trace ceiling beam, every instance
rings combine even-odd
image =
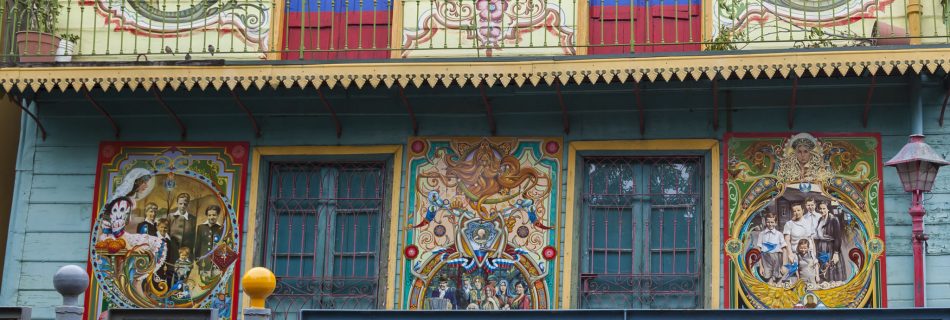
[[[27,107],[23,105],[23,99],[21,95],[11,93],[7,95],[11,101],[31,118],[33,119],[41,133],[41,139],[45,142],[47,135],[45,128],[40,121],[37,115],[30,111]]]
[[[487,94],[484,83],[479,86],[482,99],[484,105],[486,109],[486,114],[488,119],[490,132],[493,137],[497,134],[497,129],[492,106],[488,97]]]
[[[406,96],[403,87],[399,86],[398,89],[401,100],[405,106],[410,117],[412,129],[413,131],[413,135],[418,135],[419,127],[415,113],[413,108]]]
[[[718,104],[719,100],[718,95],[718,80],[713,78],[712,83],[712,96],[713,118],[712,123],[714,131],[718,131],[719,127],[719,111]]]
[[[941,110],[939,119],[938,120],[940,126],[942,127],[944,122],[944,117],[945,113],[948,103],[948,99],[950,99],[950,77],[946,78],[945,77],[944,83],[943,83],[946,89],[946,91]]]
[[[638,82],[634,82],[634,89],[635,101],[638,113],[639,119],[639,131],[641,136],[645,134],[645,112],[644,107],[641,100],[641,90]]]
[[[870,85],[869,85],[864,109],[862,118],[862,122],[863,128],[867,128],[869,117],[869,113],[871,109],[873,94],[875,89],[876,83],[876,76],[872,74],[870,77],[871,79]]]
[[[334,109],[325,96],[320,87],[315,88],[322,103],[327,110],[330,114],[332,119],[334,122],[336,130],[336,135],[339,140],[342,134],[342,126],[340,121]]]
[[[243,102],[235,90],[240,90],[238,88],[229,91],[234,100],[237,105],[245,112],[249,119],[256,138],[261,138],[262,134],[259,125],[252,112]]]
[[[120,137],[121,130],[112,116],[92,97],[90,93],[87,89],[83,88],[81,90],[85,98],[108,120],[113,128],[114,132],[114,137],[118,140]]]
[[[795,111],[797,101],[798,79],[797,77],[793,76],[792,79],[793,80],[792,85],[792,92],[791,99],[788,111],[787,119],[788,123],[788,129],[793,129],[794,125]]]
[[[151,88],[156,99],[166,112],[174,119],[180,130],[180,135],[182,140],[185,140],[187,137],[187,128],[181,120],[179,116],[175,113],[165,101],[156,86]]]
[[[563,97],[561,90],[561,84],[560,80],[555,80],[555,85],[556,93],[561,110],[562,118],[563,130],[565,134],[570,134],[570,124],[568,112]]]

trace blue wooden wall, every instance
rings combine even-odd
[[[52,287],[52,274],[63,264],[86,265],[98,142],[114,139],[111,126],[80,95],[48,94],[30,107],[38,110],[49,135],[43,142],[31,120],[24,120],[17,166],[17,177],[0,304],[33,306],[35,319],[52,319],[52,307],[61,301]],[[709,83],[642,85],[646,124],[645,135],[639,133],[633,90],[628,85],[568,86],[563,89],[570,116],[570,134],[564,134],[560,109],[551,89],[489,89],[499,136],[564,136],[565,142],[584,140],[686,138],[720,138],[727,129],[737,132],[787,132],[791,91],[788,80],[747,80],[721,83],[719,89],[732,91],[732,112],[727,112],[727,94],[719,92],[719,129],[714,129]],[[281,92],[246,93],[244,100],[255,113],[263,129],[263,138],[255,139],[247,118],[225,92],[168,92],[165,99],[184,118],[190,141],[246,140],[253,146],[288,145],[349,145],[404,144],[412,133],[408,113],[393,89],[368,89],[328,91],[329,99],[339,113],[344,135],[337,139],[334,124],[317,98],[298,89]],[[879,79],[866,129],[861,123],[869,79],[829,79],[800,83],[792,131],[837,132],[881,132],[884,160],[890,159],[904,144],[911,129],[910,102],[906,78]],[[440,89],[406,89],[420,125],[419,135],[438,136],[485,135],[491,134],[478,90],[470,88]],[[885,169],[885,196],[889,307],[907,307],[913,305],[910,241],[909,198],[900,187],[894,169]],[[933,192],[927,195],[927,227],[931,237],[928,260],[928,301],[931,306],[950,306],[950,173],[943,171]],[[99,100],[116,118],[122,128],[122,141],[178,141],[178,127],[142,89],[134,93],[95,93]],[[943,97],[937,81],[927,81],[924,88],[924,127],[928,142],[943,154],[950,152],[950,129],[936,125]]]

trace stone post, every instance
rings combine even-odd
[[[244,316],[244,320],[270,320],[272,317],[270,309],[265,308],[265,300],[272,294],[276,287],[276,277],[270,270],[260,267],[256,267],[248,270],[242,279],[242,284],[245,292],[250,298],[250,306],[245,306],[243,312]]]
[[[55,320],[82,320],[83,308],[79,302],[78,296],[85,291],[89,284],[89,280],[86,272],[83,268],[73,265],[67,265],[60,268],[53,277],[53,283],[55,288],[63,297],[63,305],[55,307]]]

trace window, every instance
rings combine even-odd
[[[374,59],[386,59],[390,56],[389,46],[392,0],[290,0],[286,8],[284,38],[284,59],[291,60]]]
[[[697,51],[700,49],[701,35],[701,2],[697,0],[591,0],[589,11],[590,21],[589,40],[590,46],[589,54],[610,54]],[[631,46],[631,39],[634,39],[634,46]]]
[[[379,253],[382,215],[384,211],[385,179],[386,166],[384,162],[279,162],[270,164],[266,214],[267,228],[263,237],[268,242],[263,257],[278,279],[277,289],[269,299],[268,305],[273,311],[276,319],[295,319],[299,309],[373,309],[378,306],[379,274]]]
[[[699,156],[675,156],[671,157],[585,157],[582,196],[583,226],[580,307],[586,308],[701,308],[701,247],[704,201],[702,195],[703,158]]]

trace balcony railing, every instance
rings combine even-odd
[[[485,0],[0,0],[2,27],[1,55],[5,62],[88,61],[93,62],[220,59],[231,60],[349,60],[456,57],[547,56],[619,54],[643,54],[691,51],[716,51],[950,43],[950,6],[943,0]]]

